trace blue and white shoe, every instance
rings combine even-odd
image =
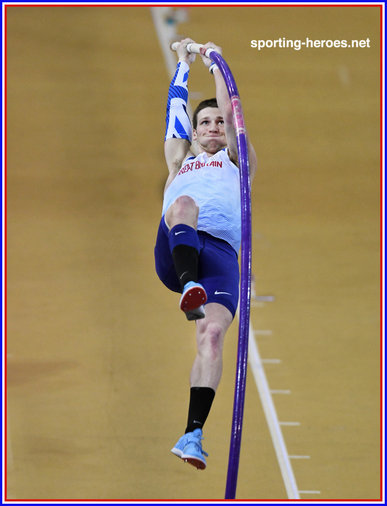
[[[185,313],[188,320],[193,320],[200,319],[205,317],[204,308],[201,307],[205,304],[207,300],[207,295],[205,290],[203,286],[199,283],[191,281],[184,286],[183,293],[180,300],[180,309]]]
[[[198,469],[203,470],[206,468],[206,461],[205,457],[209,455],[204,451],[203,451],[201,442],[202,438],[202,430],[198,428],[191,432],[184,434],[179,440],[171,451],[175,455],[185,461],[189,463]]]

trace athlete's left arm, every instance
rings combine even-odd
[[[225,84],[223,77],[219,69],[216,66],[213,72],[215,80],[217,103],[223,117],[226,137],[227,141],[230,159],[238,166],[238,156],[236,132],[233,121],[233,116],[231,103],[226,85]],[[257,167],[257,159],[255,150],[246,133],[249,159],[249,165],[250,179],[252,180],[255,174]]]
[[[227,88],[222,75],[217,66],[214,66],[212,70],[215,79],[216,95],[218,106],[223,117],[226,137],[230,159],[238,166],[238,154],[236,133],[234,128],[232,108]],[[252,181],[257,168],[257,159],[255,151],[247,136],[250,178]],[[209,41],[205,46],[215,48],[222,55],[222,49]],[[206,66],[211,65],[211,60],[204,56],[202,56],[203,61]]]

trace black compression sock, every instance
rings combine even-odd
[[[186,283],[190,281],[198,282],[198,268],[200,247],[200,243],[196,229],[193,228],[185,224],[178,224],[171,229],[168,236],[169,247],[172,255],[176,273],[180,283],[182,291]]]
[[[190,401],[188,417],[187,426],[185,433],[189,432],[193,432],[196,428],[202,428],[207,418],[210,411],[215,394],[215,392],[212,388],[206,387],[191,387],[190,392]]]
[[[180,283],[182,291],[184,287],[187,282],[192,281],[197,282],[198,278],[198,268],[199,254],[196,248],[182,244],[175,247],[172,252],[172,255],[176,273]]]

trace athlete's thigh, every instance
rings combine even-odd
[[[200,254],[199,267],[199,282],[205,287],[208,298],[207,303],[215,303],[220,304],[226,307],[234,317],[237,308],[239,295],[239,266],[237,256],[232,247],[223,241],[205,236],[202,240],[203,246]]]
[[[155,261],[155,266],[158,276],[165,286],[166,286],[171,290],[177,292],[181,292],[180,284],[176,274],[171,253],[170,252],[168,237],[168,228],[163,218],[162,217],[157,235],[156,243],[154,251]]]

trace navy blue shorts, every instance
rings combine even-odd
[[[206,303],[219,303],[226,307],[234,316],[237,308],[239,296],[239,267],[237,254],[233,248],[227,242],[212,236],[202,231],[198,231],[198,235],[200,243],[199,270],[198,282],[204,286],[208,298]],[[169,229],[162,218],[159,226],[155,248],[155,261],[156,271],[160,279],[166,287],[173,291],[181,293],[180,284],[176,274],[171,253],[170,252],[168,238]]]

